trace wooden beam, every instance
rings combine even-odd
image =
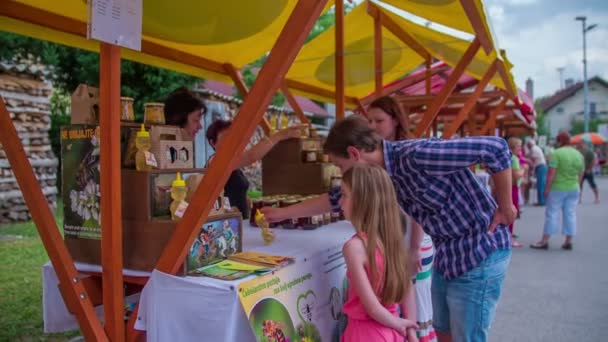
[[[53,215],[32,168],[5,104],[4,100],[0,96],[0,142],[22,193],[43,244],[55,271],[60,284],[65,291],[65,295],[73,300],[75,315],[83,335],[89,341],[109,341],[107,336],[83,285],[58,228]]]
[[[345,78],[344,55],[344,0],[335,0],[334,15],[335,13],[335,67],[336,107],[336,120],[340,120],[344,118],[345,114]]]
[[[244,83],[241,72],[235,68],[232,64],[227,63],[223,65],[226,72],[231,78],[235,84],[238,91],[241,95],[244,100],[247,97],[249,92],[247,85]],[[271,135],[272,129],[268,121],[264,115],[260,122],[262,128],[267,136]]]
[[[437,95],[407,95],[403,96],[395,96],[396,100],[401,103],[408,106],[427,105],[431,105],[435,99],[436,101]],[[453,104],[462,103],[466,102],[469,98],[469,93],[452,93],[446,100],[445,104]],[[493,98],[499,96],[503,96],[504,93],[500,91],[485,91],[480,95],[480,99],[485,99],[489,97]]]
[[[101,250],[103,285],[104,318],[105,322],[104,327],[109,338],[114,341],[123,340],[125,335],[124,314],[123,268],[122,237],[122,208],[121,191],[117,191],[121,186],[121,163],[120,126],[120,90],[121,86],[120,77],[120,47],[105,43],[100,43],[100,99],[99,103],[100,115],[99,121],[100,127],[100,195],[101,239]]]
[[[431,59],[427,59],[425,62],[425,76],[426,74],[425,81],[425,85],[426,95],[431,95]]]
[[[498,115],[502,112],[505,105],[508,102],[509,98],[505,96],[496,109],[492,110],[490,113],[489,118],[484,125],[480,130],[480,134],[494,135],[495,130],[496,126],[496,119]]]
[[[214,201],[220,193],[230,173],[229,165],[234,165],[238,157],[245,147],[273,96],[279,87],[315,22],[328,0],[309,0],[297,2],[288,20],[271,51],[267,60],[259,72],[258,77],[249,94],[243,103],[225,139],[219,144],[215,158],[211,162],[201,183],[195,192],[184,215],[177,225],[172,236],[160,257],[156,269],[166,273],[175,274],[183,263],[188,250],[195,238],[198,230],[205,221],[211,209]]]
[[[498,68],[498,72],[505,86],[507,92],[510,96],[511,98],[515,98],[517,97],[517,93],[515,89],[513,89],[512,84],[509,80],[508,72],[504,64],[504,62],[500,62]]]
[[[477,8],[475,0],[460,0],[461,5],[463,8],[474,30],[476,38],[480,43],[484,50],[487,55],[490,55],[494,48],[492,41],[491,34],[488,30],[486,25],[485,25],[483,17],[480,11],[482,9]]]
[[[286,86],[285,82],[281,82],[281,90],[285,96],[288,102],[294,111],[300,122],[306,124],[310,124],[310,120],[306,116],[296,99]]]
[[[426,60],[430,60],[432,56],[421,44],[390,17],[380,9],[374,4],[369,1],[367,3],[367,10],[370,15],[375,18],[378,17],[384,27],[392,33],[398,38],[405,44]]]
[[[477,85],[475,91],[470,95],[468,100],[467,100],[452,124],[448,129],[444,130],[443,138],[448,139],[454,134],[469,114],[469,113],[477,101],[487,85],[495,74],[497,70],[498,60],[496,59],[490,66],[486,72],[483,77]]]
[[[358,105],[357,107],[360,112],[364,117],[368,118],[369,116],[369,115],[366,109],[364,104],[360,101],[358,99]]]
[[[383,57],[382,36],[382,24],[380,16],[374,16],[374,43],[375,81],[375,94],[379,97],[382,92],[383,84],[383,68],[382,61]],[[370,4],[370,2],[367,3]]]
[[[336,92],[310,85],[302,82],[286,79],[285,82],[288,88],[291,89],[299,90],[306,93],[315,94],[322,97],[335,100],[336,96]],[[345,97],[346,103],[352,105],[350,106],[357,107],[357,98],[351,97]]]
[[[420,73],[415,76],[410,76],[406,77],[395,83],[382,89],[381,96],[384,96],[392,94],[402,89],[426,80],[426,73]],[[431,69],[431,76],[449,70],[450,67],[446,65],[436,68]],[[361,102],[366,105],[370,103],[376,98],[375,93],[362,99]]]
[[[419,137],[426,131],[445,102],[454,89],[460,78],[463,74],[466,68],[471,62],[480,47],[479,39],[474,39],[463,55],[461,59],[453,70],[445,85],[437,96],[436,100],[432,103],[425,114],[425,116],[420,124],[416,128],[414,135],[415,137]]]

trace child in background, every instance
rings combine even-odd
[[[388,175],[382,168],[368,165],[359,165],[350,169],[343,175],[341,206],[345,216],[355,227],[356,234],[344,244],[343,253],[347,265],[348,289],[348,299],[342,311],[348,316],[348,323],[341,341],[355,342],[360,341],[403,341],[405,335],[408,342],[417,341],[415,317],[407,316],[413,319],[401,319],[398,314],[399,303],[405,303],[408,292],[413,295],[411,283],[407,268],[407,252],[404,246],[402,224],[394,187]]]

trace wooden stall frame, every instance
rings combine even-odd
[[[310,120],[306,116],[296,99],[286,85],[284,81],[282,81],[280,87],[281,91],[284,95],[301,123],[306,124],[311,124]]]
[[[334,10],[335,20],[334,29],[335,27],[335,83],[336,91],[335,95],[336,113],[336,121],[343,119],[345,115],[345,77],[344,54],[344,0],[335,0],[335,6]]]

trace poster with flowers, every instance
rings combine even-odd
[[[95,126],[75,125],[62,127],[61,134],[62,191],[64,206],[64,233],[66,238],[101,239],[100,218],[100,193],[99,182],[100,178],[99,151],[99,128]]]

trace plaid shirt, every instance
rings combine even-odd
[[[403,210],[422,226],[425,232],[431,236],[436,249],[435,268],[447,279],[456,278],[473,269],[497,249],[511,249],[510,235],[506,226],[500,224],[493,234],[487,232],[497,207],[496,203],[489,192],[479,184],[468,167],[479,163],[486,165],[493,174],[511,167],[511,154],[504,139],[493,137],[471,137],[451,140],[428,139],[391,142],[383,141],[385,168],[394,183],[399,203]],[[340,210],[339,201],[341,195],[340,188],[334,188],[328,193],[333,211]]]

